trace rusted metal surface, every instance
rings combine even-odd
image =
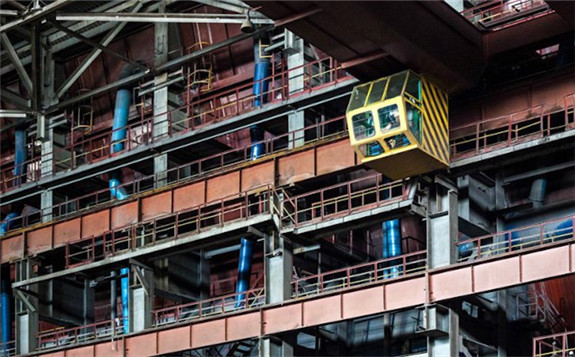
[[[322,146],[317,148],[316,153],[316,173],[318,176],[340,170],[343,170],[354,166],[358,164],[354,151],[347,141],[340,141],[329,146]]]
[[[141,220],[147,220],[159,216],[166,214],[172,213],[172,199],[173,191],[171,190],[169,191],[145,197],[141,199]]]
[[[110,214],[108,210],[104,210],[91,214],[86,215],[81,217],[82,221],[82,231],[81,238],[86,238],[100,233],[106,231],[110,229]]]
[[[24,235],[20,234],[6,241],[2,241],[2,245],[1,256],[2,262],[18,260],[24,258]]]
[[[121,227],[138,222],[139,218],[139,201],[131,201],[133,202],[126,203],[119,206],[113,207],[112,206],[110,214],[111,216],[111,228],[113,229]]]
[[[201,181],[195,183],[178,188],[175,189],[173,197],[174,203],[174,211],[176,212],[200,205],[206,202],[205,199],[206,194],[205,191],[206,181]]]
[[[374,286],[347,287],[291,300],[279,306],[264,306],[261,312],[250,312],[220,316],[208,321],[191,322],[191,343],[188,347],[184,342],[172,339],[173,345],[166,339],[162,347],[164,351],[174,351],[181,348],[188,349],[229,342],[239,338],[257,337],[263,334],[275,333],[339,321],[343,319],[363,316],[416,306],[428,302],[435,302],[497,289],[504,283],[511,286],[574,273],[575,245],[572,241],[566,241],[560,246],[539,250],[527,250],[514,252],[495,258],[477,261],[463,265],[457,265],[430,271],[425,274],[420,273],[398,278],[373,282]],[[153,352],[160,335],[172,329],[148,331],[136,336],[125,336],[126,340],[148,338]],[[535,261],[547,262],[552,261],[568,262],[553,264],[545,270],[545,276],[532,274],[535,268],[528,266]],[[500,272],[501,266],[509,269],[512,273],[501,279],[483,281],[486,272]],[[240,333],[235,330],[248,320],[253,327]],[[330,306],[330,313],[322,314],[316,309],[320,306]],[[175,328],[182,332],[188,331],[179,324]],[[263,326],[262,330],[253,326]],[[101,347],[109,344],[102,342]]]
[[[239,194],[240,190],[240,175],[239,171],[235,171],[219,176],[213,177],[208,179],[206,185],[207,185],[206,194],[206,201],[208,202],[216,200],[222,197],[230,196],[234,194]]]

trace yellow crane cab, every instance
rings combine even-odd
[[[351,144],[362,162],[394,180],[422,174],[437,170],[449,168],[448,112],[448,97],[446,93],[420,75],[408,70],[364,84],[356,86],[353,90],[346,112],[346,119],[350,134]]]

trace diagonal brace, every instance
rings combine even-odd
[[[25,69],[17,54],[8,37],[5,33],[1,33],[0,38],[1,42],[6,49],[9,57],[11,61],[14,65],[17,72],[25,88],[30,95],[32,92],[32,82]]]

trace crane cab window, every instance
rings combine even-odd
[[[407,81],[406,86],[405,92],[412,96],[414,98],[419,101],[421,101],[421,82],[419,76],[418,76],[413,73],[409,73],[409,76]]]
[[[367,112],[358,113],[352,117],[353,128],[353,132],[355,137],[355,140],[359,140],[371,137],[375,135],[375,128],[371,111],[365,111]]]
[[[366,105],[368,105],[381,101],[384,94],[387,82],[387,78],[384,78],[384,79],[374,82],[370,91],[368,100]]]
[[[380,128],[383,134],[384,133],[399,127],[400,123],[399,110],[397,105],[393,104],[379,109],[378,111],[378,115],[380,123]]]
[[[421,121],[422,115],[420,109],[419,109],[410,103],[408,101],[406,104],[406,115],[408,123],[409,128],[416,140],[421,144]]]
[[[367,84],[355,87],[351,95],[350,101],[347,110],[348,112],[356,109],[364,107],[371,84],[367,82]]]
[[[400,96],[403,90],[407,73],[408,72],[402,72],[397,74],[390,77],[389,82],[388,88],[386,93],[385,100],[393,98]]]
[[[366,157],[370,157],[377,156],[384,153],[384,150],[382,146],[379,142],[375,141],[370,143],[359,145],[359,149],[365,158]]]

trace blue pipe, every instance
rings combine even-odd
[[[0,224],[0,237],[4,236],[12,227],[14,220],[18,215],[18,213],[16,212],[10,212],[3,220]]]
[[[111,153],[116,153],[125,149],[125,141],[127,134],[127,129],[131,99],[131,87],[122,87],[116,92],[116,97],[113,122],[113,131],[111,139],[112,143],[111,149]],[[109,173],[109,182],[110,192],[113,199],[120,200],[127,199],[128,195],[124,187],[120,187],[123,179],[121,170],[119,169]],[[128,64],[121,70],[119,78],[120,80],[129,76],[134,72],[133,66]]]
[[[250,137],[252,144],[250,158],[251,156],[251,161],[257,160],[261,156],[263,155],[264,149],[265,147],[263,142],[261,142],[264,138],[264,130],[260,127],[256,125],[250,126]]]
[[[124,334],[128,334],[130,331],[130,327],[129,320],[130,322],[129,311],[129,274],[130,268],[122,268],[120,272],[121,276],[122,276],[121,281],[121,296],[122,306],[123,326]]]
[[[27,159],[27,149],[26,145],[27,139],[27,135],[25,127],[17,127],[15,131],[15,158],[14,162],[15,164],[13,172],[15,177],[14,183],[16,186],[25,182],[26,167],[25,163]]]
[[[254,103],[255,108],[260,107],[267,101],[267,94],[269,86],[269,80],[264,80],[269,76],[270,68],[270,63],[269,58],[262,58],[261,55],[260,40],[256,40],[254,44],[254,60],[255,64],[254,73],[254,78],[253,93],[255,98]],[[258,142],[264,140],[264,131],[256,125],[250,126],[250,135],[252,143]],[[256,160],[263,154],[264,148],[264,143],[259,143],[252,145],[250,157],[252,161]]]
[[[112,153],[115,153],[124,150],[124,142],[126,138],[130,104],[131,100],[131,90],[124,88],[117,90],[114,114],[113,125],[113,131],[111,140],[112,142]]]
[[[260,40],[256,40],[254,44],[254,60],[255,64],[254,73],[254,80],[253,93],[255,97],[254,102],[254,107],[259,107],[267,101],[268,90],[269,86],[269,80],[263,80],[269,76],[270,68],[270,59],[261,57],[262,50],[260,47]]]
[[[384,259],[393,257],[398,256],[402,254],[401,247],[400,219],[395,219],[384,222],[382,226],[383,232],[383,242],[382,253]],[[387,277],[392,278],[399,276],[402,270],[401,266],[396,266],[385,270],[384,273]]]
[[[11,340],[12,321],[11,320],[11,295],[9,290],[10,280],[10,271],[6,269],[2,270],[1,283],[0,303],[1,307],[1,327],[2,331],[1,335],[2,349],[2,356],[7,356],[8,354],[9,345],[8,344]]]
[[[254,241],[242,237],[241,240],[240,250],[240,254],[238,266],[238,278],[236,290],[236,300],[235,307],[238,308],[245,306],[245,291],[249,290],[250,279],[251,275],[252,264],[253,250]]]

